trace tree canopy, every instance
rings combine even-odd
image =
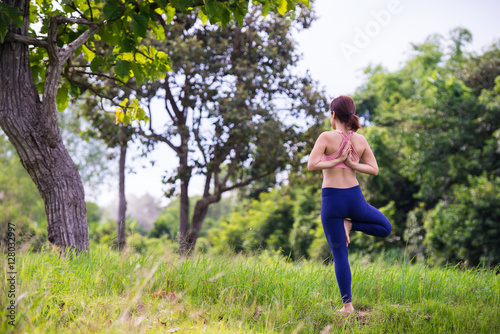
[[[24,166],[35,183],[44,201],[48,220],[48,241],[62,248],[74,248],[79,252],[87,250],[89,244],[83,185],[77,169],[65,147],[57,123],[57,109],[64,109],[68,102],[70,94],[76,97],[82,93],[81,88],[67,79],[60,81],[61,75],[72,67],[72,58],[90,70],[89,77],[97,68],[112,69],[114,73],[109,79],[124,84],[132,76],[145,81],[164,78],[172,63],[166,53],[141,44],[148,31],[152,30],[157,39],[164,39],[164,30],[161,26],[162,22],[170,23],[177,12],[189,12],[199,7],[198,15],[204,20],[225,25],[234,20],[241,23],[248,10],[249,0],[219,1],[215,0],[199,1],[192,0],[122,1],[65,1],[55,2],[44,0],[31,1],[25,0],[19,1],[9,0],[0,3],[0,94],[3,98],[0,102],[0,125],[14,146]],[[282,14],[295,8],[299,0],[256,0],[251,3],[261,4],[265,13],[277,11]],[[122,101],[123,108],[129,109],[131,114],[140,118],[142,110],[135,104],[130,105]],[[105,42],[106,48],[95,48],[98,41]],[[89,84],[85,90],[93,87]]]
[[[296,11],[295,19],[274,13],[264,17],[262,8],[254,5],[245,18],[242,26],[234,25],[221,30],[201,23],[196,14],[177,14],[173,25],[161,24],[167,37],[165,42],[158,41],[153,36],[144,39],[144,44],[167,54],[172,61],[172,67],[166,78],[148,84],[134,80],[136,88],[116,86],[118,96],[134,102],[144,115],[134,114],[123,108],[117,112],[117,121],[128,125],[135,118],[149,120],[148,126],[138,125],[136,129],[148,148],[162,142],[175,152],[179,160],[179,167],[164,177],[165,183],[172,187],[166,191],[170,196],[176,189],[181,196],[180,237],[181,245],[187,239],[188,249],[193,247],[207,211],[209,205],[219,201],[223,193],[247,185],[264,177],[268,177],[298,161],[297,154],[304,146],[305,131],[309,126],[322,120],[326,102],[310,76],[296,74],[294,70],[300,56],[295,49],[295,42],[291,36],[292,32],[308,27],[313,18],[312,12],[305,8]],[[192,222],[188,219],[189,196],[188,189],[191,178],[195,174],[204,175],[203,194],[196,204]],[[77,83],[88,79],[78,74],[84,70],[76,67],[65,74]],[[104,78],[93,83],[103,88],[97,92],[109,91],[106,72],[100,72]]]

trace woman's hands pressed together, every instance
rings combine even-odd
[[[340,160],[345,163],[347,160],[349,156],[350,158],[351,145],[350,141],[348,141],[345,146],[343,150],[342,151],[341,155],[339,157]]]
[[[340,159],[344,157],[344,152],[347,147],[347,153],[343,162],[345,165],[354,170],[360,172],[373,175],[378,175],[378,165],[373,154],[373,153],[369,147],[363,151],[362,157],[360,158],[364,160],[362,164],[354,161],[351,154],[352,150],[351,142],[348,141],[345,148],[342,152]]]
[[[352,168],[352,166],[354,163],[352,159],[351,153],[352,149],[352,145],[350,141],[350,139],[346,144],[344,148],[340,157],[339,157],[345,165]]]

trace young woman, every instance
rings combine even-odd
[[[392,227],[387,218],[378,210],[366,202],[356,179],[356,172],[378,175],[378,166],[375,157],[365,137],[355,132],[360,128],[359,117],[355,115],[356,108],[352,98],[345,96],[339,96],[332,101],[330,105],[331,114],[330,118],[332,127],[335,131],[324,132],[319,136],[309,157],[308,166],[309,171],[323,170],[322,199],[321,219],[326,238],[333,254],[337,281],[344,306],[340,311],[350,313],[354,311],[351,294],[351,273],[349,264],[347,247],[350,242],[349,235],[350,230],[360,231],[373,236],[386,237],[391,233]],[[360,157],[363,163],[359,163]]]

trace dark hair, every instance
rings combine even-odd
[[[330,109],[331,113],[335,112],[335,116],[337,117],[340,122],[347,124],[347,128],[355,132],[360,128],[359,117],[355,115],[356,109],[354,102],[350,97],[346,96],[340,96],[334,99],[333,99],[330,105]]]

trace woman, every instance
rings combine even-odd
[[[365,137],[355,132],[360,128],[359,117],[355,115],[356,109],[353,100],[346,96],[339,96],[332,101],[330,107],[331,114],[330,118],[332,127],[336,131],[324,132],[319,136],[309,157],[308,166],[309,171],[318,170],[323,170],[322,200],[321,218],[325,235],[334,257],[336,276],[344,307],[339,311],[349,313],[354,312],[351,295],[351,273],[349,264],[347,247],[350,242],[349,235],[350,230],[363,232],[370,235],[385,237],[391,233],[392,227],[387,218],[378,210],[366,203],[356,178],[356,171],[373,175],[378,175],[378,166],[374,155]],[[364,163],[359,163],[360,157]]]

